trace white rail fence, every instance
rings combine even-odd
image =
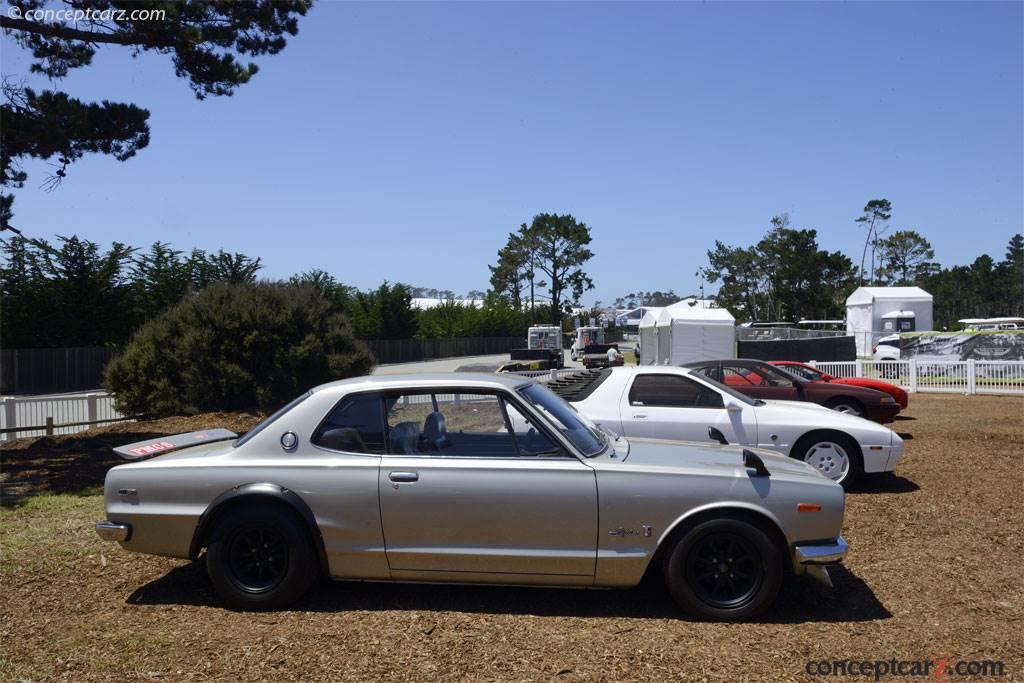
[[[859,360],[844,362],[809,362],[813,366],[836,377],[868,377],[892,382],[911,392],[938,392],[968,394],[1024,394],[1024,361],[878,361]],[[25,397],[3,397],[0,401],[0,440],[6,442],[25,437],[76,433],[95,425],[132,419],[116,410],[111,394],[99,392],[65,396]],[[519,372],[514,374],[543,380],[556,378],[577,372],[578,368],[566,368],[560,370]]]
[[[85,430],[91,426],[130,419],[115,409],[112,395],[98,392],[94,393],[63,396],[23,397],[3,397],[0,402],[0,438],[4,442],[12,441],[16,438],[47,435],[69,434]]]
[[[836,377],[862,377],[879,379],[896,384],[911,392],[936,392],[970,394],[1024,394],[1024,361],[922,361],[913,359],[904,361],[874,361],[862,360],[842,362],[813,362],[808,363],[820,370]]]

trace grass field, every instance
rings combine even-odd
[[[846,566],[834,572],[835,590],[806,580],[788,579],[777,606],[758,623],[731,625],[694,623],[680,618],[658,580],[634,590],[606,591],[340,583],[322,585],[292,611],[258,614],[227,611],[210,588],[202,564],[129,554],[97,539],[91,524],[103,514],[98,488],[112,459],[109,447],[148,436],[222,425],[241,432],[256,421],[255,416],[221,415],[130,424],[64,437],[20,441],[3,451],[4,508],[0,512],[0,680],[134,681],[207,680],[560,680],[811,681],[804,668],[807,660],[948,658],[1004,661],[1004,680],[1024,680],[1024,581],[1021,577],[1024,480],[1024,398],[991,396],[913,395],[909,409],[893,426],[907,437],[907,454],[895,476],[877,479],[849,495],[844,533],[852,545]]]

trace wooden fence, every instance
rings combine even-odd
[[[364,340],[379,364],[413,362],[453,357],[501,354],[508,353],[511,349],[526,346],[526,340],[522,337],[475,337],[469,338],[417,339],[385,340]]]
[[[94,390],[102,385],[103,370],[115,353],[114,349],[102,347],[82,347],[78,348],[38,349],[0,349],[0,394],[44,394]]]
[[[117,352],[113,348],[95,347],[91,348],[27,349],[0,349],[0,395],[35,395],[97,390],[101,387],[104,368]],[[507,353],[513,348],[525,346],[525,339],[521,337],[484,337],[479,338],[412,339],[394,340],[364,340],[379,364],[412,362],[452,357],[499,354]]]

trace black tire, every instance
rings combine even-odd
[[[782,555],[778,547],[764,530],[742,518],[724,517],[699,523],[679,538],[665,560],[664,573],[667,586],[674,599],[687,614],[704,621],[740,621],[757,617],[774,602],[780,589],[783,573]]]
[[[853,439],[841,432],[814,432],[801,437],[790,452],[792,458],[806,462],[816,468],[825,476],[832,479],[843,486],[844,490],[848,490],[863,476],[863,460],[859,446]],[[823,457],[817,451],[817,446],[828,443],[832,443],[839,447],[848,457],[848,464],[845,475],[840,475],[832,470],[834,463],[823,459],[828,457],[826,453]]]
[[[271,504],[238,506],[226,512],[216,523],[210,533],[206,557],[207,571],[216,590],[231,607],[244,610],[271,610],[281,608],[297,600],[307,592],[318,576],[317,559],[306,529],[297,516]]]
[[[830,400],[823,405],[828,408],[838,412],[852,414],[861,417],[865,417],[865,409],[862,403],[855,399],[847,397],[839,397]]]

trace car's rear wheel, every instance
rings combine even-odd
[[[680,538],[666,559],[664,569],[667,586],[678,604],[690,615],[702,620],[715,621],[739,621],[755,617],[773,603],[782,584],[782,560],[779,549],[764,530],[744,519],[722,518],[701,522]]]
[[[838,412],[862,417],[864,414],[864,408],[862,404],[854,399],[843,397],[829,400],[825,405],[827,407]]]
[[[802,460],[816,469],[823,475],[840,484],[848,490],[864,471],[859,449],[856,443],[846,435],[827,432],[826,433],[810,434],[800,439],[791,451],[791,457]]]
[[[207,571],[218,593],[234,608],[249,610],[267,610],[281,608],[295,601],[307,592],[317,577],[318,571],[316,557],[304,527],[295,515],[271,505],[245,505],[229,510],[215,523],[209,538],[206,559]]]

